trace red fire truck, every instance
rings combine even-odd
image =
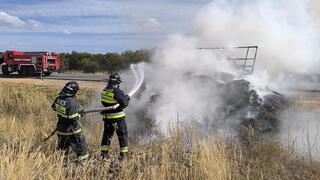
[[[40,74],[41,72],[45,75],[50,75],[52,72],[57,71],[60,69],[60,64],[61,62],[59,54],[50,52],[32,52],[12,51],[7,51],[3,52],[0,52],[0,61],[1,69],[3,74],[8,75],[11,73],[16,72],[23,76],[31,76],[36,74]]]

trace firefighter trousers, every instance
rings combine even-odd
[[[120,154],[124,154],[128,152],[128,134],[127,127],[125,119],[125,117],[123,117],[121,118],[109,120],[110,119],[104,119],[104,129],[103,136],[101,144],[101,151],[102,155],[106,154],[108,153],[111,142],[112,137],[115,131],[116,131],[116,135],[117,134],[120,147]]]
[[[76,154],[78,158],[78,160],[83,160],[88,158],[88,154],[87,145],[85,137],[82,133],[77,133],[79,134],[69,135],[58,135],[58,145],[57,149],[60,150],[65,151],[66,156],[67,155],[69,151],[70,146]]]

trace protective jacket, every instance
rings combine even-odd
[[[78,112],[78,108],[76,102],[73,98],[73,97],[66,94],[62,92],[59,95],[55,100],[52,106],[53,110],[57,113],[58,118],[57,129],[57,134],[60,135],[71,135],[80,133],[81,131],[80,125],[78,123],[79,118],[80,120],[80,115]]]
[[[125,112],[122,110],[127,107],[129,103],[130,97],[123,92],[119,87],[118,85],[114,85],[110,83],[108,83],[108,84],[103,90],[101,93],[101,103],[106,107],[112,106],[119,103],[120,106],[117,108],[113,110],[104,111],[102,112],[104,120],[105,119],[110,119],[108,120],[117,119],[125,116]]]

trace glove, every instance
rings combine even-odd
[[[85,114],[84,110],[81,110],[77,112],[79,113],[82,118]]]

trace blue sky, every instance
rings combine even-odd
[[[0,50],[14,49],[23,50],[44,50],[61,52],[65,52],[74,50],[79,51],[96,52],[123,51],[129,49],[134,50],[144,48],[150,48],[154,47],[169,35],[176,33],[188,34],[192,32],[192,22],[194,17],[200,9],[212,0],[0,0]]]

